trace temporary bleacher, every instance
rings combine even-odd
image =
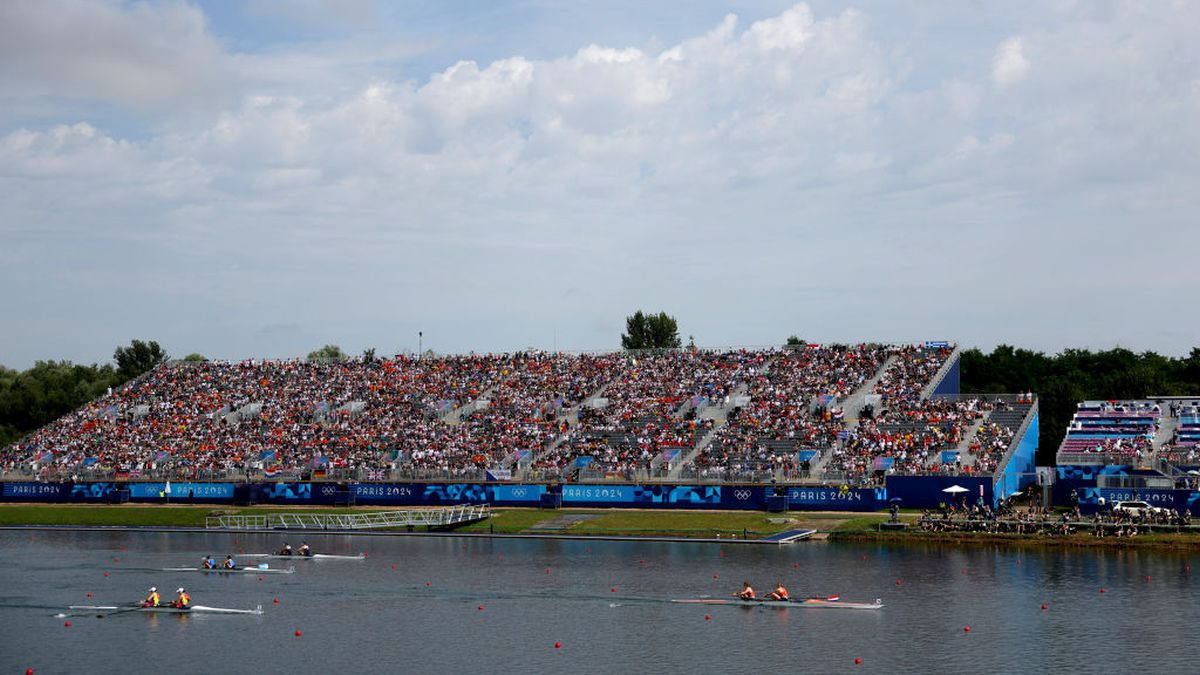
[[[1143,459],[1150,452],[1162,412],[1161,405],[1151,400],[1115,401],[1086,401],[1079,403],[1058,451],[1057,463],[1061,465],[1130,463]]]

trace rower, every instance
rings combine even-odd
[[[756,599],[756,593],[747,580],[743,584],[743,589],[732,596],[744,599]]]
[[[177,589],[177,597],[171,604],[172,607],[185,609],[190,608],[190,597],[183,587]]]
[[[297,555],[304,556],[312,556],[311,548],[306,543],[302,543],[297,551]]]
[[[771,600],[785,601],[789,601],[789,595],[787,590],[781,582],[779,582],[774,589],[768,596]]]
[[[158,607],[160,604],[160,597],[157,591],[156,587],[149,587],[149,594],[146,599],[142,603],[144,607]]]
[[[217,565],[214,558],[210,555],[206,555],[203,560],[202,565],[203,569],[216,569]]]
[[[223,569],[237,569],[237,564],[233,559],[231,555],[228,555],[222,565]]]
[[[285,543],[283,547],[279,552],[278,555],[285,556],[293,556],[293,551],[289,544]]]

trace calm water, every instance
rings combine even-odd
[[[282,544],[281,536],[210,534],[0,532],[0,672],[248,672],[517,672],[521,673],[878,672],[889,673],[1058,672],[1198,672],[1200,607],[1193,590],[1200,556],[1123,552],[1016,552],[985,549],[910,548],[808,543],[784,547],[441,538],[310,537],[314,550],[339,553],[368,552],[367,561],[300,561],[294,575],[224,577],[154,571],[159,567],[195,563],[203,553],[270,550]],[[782,578],[796,595],[840,593],[844,600],[885,600],[881,612],[673,605],[665,599],[726,595],[745,578],[762,588]],[[141,598],[150,584],[167,591],[186,584],[196,604],[246,608],[264,604],[264,616],[186,616],[127,614],[98,620],[94,615],[73,617],[70,629],[52,615],[73,604],[117,604]]]

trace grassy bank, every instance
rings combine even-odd
[[[1128,538],[1105,537],[1100,539],[1087,531],[1065,536],[1033,534],[967,532],[929,532],[915,529],[916,515],[902,515],[900,519],[908,524],[910,529],[903,531],[880,531],[878,524],[889,520],[885,514],[852,518],[843,522],[830,533],[829,541],[858,542],[904,545],[1002,546],[1020,548],[1107,548],[1196,549],[1200,544],[1200,535],[1194,534],[1154,533]]]
[[[554,510],[505,508],[493,510],[493,516],[487,520],[462,527],[456,531],[471,533],[580,535],[601,536],[670,536],[700,538],[759,538],[788,529],[805,528],[829,531],[847,518],[845,514],[793,514],[784,517],[758,512],[730,512],[666,510]],[[236,508],[214,506],[60,505],[18,505],[0,505],[0,525],[203,527],[206,516],[219,514],[258,515],[274,512],[337,513],[379,511],[388,509],[372,508],[301,508],[284,506]]]

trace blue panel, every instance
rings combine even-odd
[[[887,490],[883,488],[823,488],[790,487],[787,492],[789,508],[797,508],[866,511],[873,511],[884,507],[887,502]]]
[[[634,486],[626,485],[569,485],[563,487],[563,503],[601,503],[605,504],[622,503],[634,503]]]
[[[234,495],[234,485],[230,483],[196,483],[188,482],[178,483],[172,482],[171,487],[170,499],[187,499],[191,492],[195,499],[206,500],[231,500]],[[159,482],[139,483],[128,483],[131,499],[160,499],[160,492],[165,491],[165,483]]]
[[[956,395],[960,393],[960,369],[961,359],[955,356],[955,360],[948,370],[944,378],[938,385],[933,392],[933,396],[942,395]]]
[[[270,503],[283,503],[288,504],[312,502],[312,483],[269,483],[256,486],[259,501]]]
[[[936,508],[942,503],[950,503],[957,501],[948,493],[941,491],[956,484],[968,491],[962,494],[970,505],[976,504],[980,498],[981,490],[984,504],[994,504],[992,477],[964,476],[907,476],[893,475],[886,478],[888,500],[898,498],[903,508]]]
[[[5,501],[48,501],[53,502],[62,501],[70,494],[70,484],[56,483],[16,482],[7,482],[3,484],[2,494]]]
[[[354,494],[356,503],[375,505],[414,505],[422,503],[421,496],[423,495],[425,486],[420,484],[351,483],[348,489]]]
[[[488,488],[491,493],[490,502],[497,504],[518,504],[535,505],[540,504],[541,496],[546,493],[546,485],[495,485]]]
[[[1016,441],[1016,446],[1006,465],[1000,468],[999,474],[996,478],[995,492],[997,498],[1006,498],[1017,491],[1022,490],[1036,481],[1036,470],[1035,466],[1039,437],[1039,415],[1034,415],[1023,437]]]

